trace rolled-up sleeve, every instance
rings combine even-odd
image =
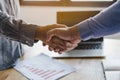
[[[24,44],[26,44],[30,46],[32,46],[34,43],[34,39],[36,31],[38,28],[38,26],[36,25],[31,24],[27,24],[21,20],[17,20],[13,17],[6,14],[1,11],[0,12],[0,35],[10,39],[13,40],[20,42]]]
[[[118,0],[118,1],[109,7],[102,11],[98,14],[97,15],[86,20],[78,24],[79,29],[81,38],[83,39],[81,40],[87,40],[93,38],[97,38],[108,35],[120,32],[120,0]]]

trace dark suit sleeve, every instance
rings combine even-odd
[[[17,20],[13,17],[6,14],[1,11],[0,12],[0,35],[10,39],[13,40],[20,42],[24,44],[26,44],[30,46],[32,46],[34,42],[34,39],[36,31],[38,28],[38,26],[36,25],[31,24],[27,24],[21,20]]]

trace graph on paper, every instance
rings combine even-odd
[[[17,64],[14,68],[27,77],[28,79],[33,80],[55,80],[60,78],[66,75],[75,71],[75,70],[74,68],[59,61],[53,59],[43,54],[40,55],[35,57],[31,59],[25,60],[17,63]]]

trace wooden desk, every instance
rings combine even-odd
[[[104,75],[103,68],[101,64],[101,60],[99,59],[62,59],[62,61],[76,68],[77,70],[77,71],[66,76],[60,79],[61,80],[105,80]],[[13,69],[8,69],[10,70],[0,71],[0,80],[29,80],[23,76],[18,72]]]
[[[61,80],[106,80],[105,78],[106,76],[104,71],[103,66],[101,63],[103,59],[95,58],[84,58],[79,59],[58,59],[60,60],[67,64],[68,64],[76,68],[77,71],[66,76],[60,79]],[[9,69],[9,70],[0,71],[0,80],[29,80],[26,78],[18,72],[17,71],[13,69]],[[105,48],[104,52],[106,53],[106,59],[111,58],[110,55],[107,57],[108,53],[111,53],[111,55],[114,51],[111,47],[113,47],[113,44],[110,48],[111,42],[115,43],[113,41],[114,40],[109,39],[112,41],[106,41],[105,45],[104,49]],[[117,47],[116,48],[114,47],[115,50],[119,48]],[[120,57],[120,56],[117,56],[117,58]],[[116,44],[116,39],[115,42]],[[119,44],[116,45],[118,46]],[[110,42],[108,43],[106,42]],[[107,46],[108,44],[108,48]],[[119,49],[120,51],[120,48]],[[112,50],[109,50],[110,49]]]

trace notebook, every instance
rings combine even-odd
[[[78,45],[79,46],[74,49],[74,50],[61,54],[52,54],[53,57],[58,58],[71,58],[76,57],[74,58],[85,57],[93,57],[91,58],[96,57],[104,58],[102,57],[104,57],[103,50],[103,37],[100,37],[102,38],[87,40],[89,41],[83,41]],[[84,20],[97,14],[98,13],[100,12],[98,11],[65,11],[67,12],[63,11],[64,12],[60,11],[62,12],[57,12],[57,23],[62,24],[64,24],[68,26],[72,26]]]

